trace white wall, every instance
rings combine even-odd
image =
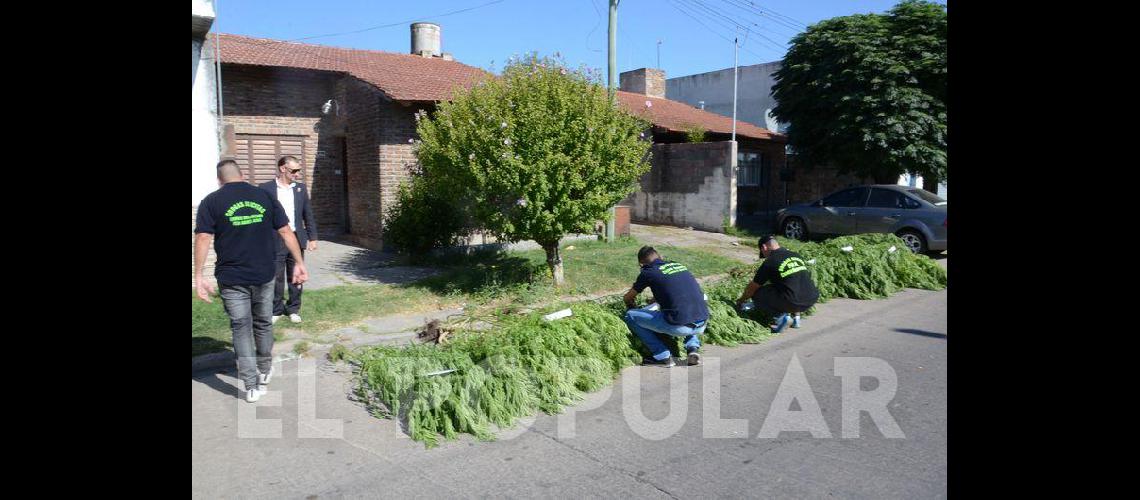
[[[909,174],[903,174],[898,180],[897,184],[900,185],[915,187],[923,187],[923,180],[922,176],[913,176]],[[942,198],[948,200],[946,183],[939,183],[937,192],[935,193]]]
[[[727,69],[692,75],[666,79],[666,98],[699,107],[700,100],[705,102],[705,110],[728,117],[732,117],[733,84],[734,68]],[[770,96],[771,89],[775,82],[773,75],[781,66],[781,61],[739,67],[737,79],[737,119],[764,128],[769,128],[765,118],[766,112],[776,106],[776,100]],[[786,130],[786,124],[781,124],[775,132]]]
[[[195,207],[205,196],[217,188],[216,173],[216,164],[219,159],[219,145],[216,112],[216,85],[213,54],[206,52],[195,58],[197,66],[192,82],[192,203]],[[195,52],[203,45],[207,51],[213,45],[209,43],[201,45],[196,40],[193,45]]]

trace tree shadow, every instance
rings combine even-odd
[[[440,268],[439,273],[401,286],[427,289],[436,294],[462,293],[467,294],[476,294],[493,292],[499,289],[529,284],[541,277],[545,270],[545,264],[537,264],[526,258],[508,254],[500,249],[486,249],[463,253],[455,253],[424,258],[423,263]]]
[[[407,259],[392,253],[380,252],[363,248],[356,248],[347,255],[328,267],[331,271],[355,280],[387,284],[405,284],[413,282],[438,274],[438,269],[408,265]]]
[[[947,339],[947,334],[943,333],[939,333],[922,330],[905,328],[895,328],[894,331],[916,335],[943,339]]]
[[[192,356],[197,356],[217,352],[228,351],[232,351],[232,342],[222,341],[211,337],[203,336],[192,336]]]

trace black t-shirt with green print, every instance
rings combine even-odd
[[[228,286],[263,285],[275,278],[276,231],[290,222],[281,204],[270,196],[266,191],[245,182],[229,182],[205,197],[199,205],[194,233],[208,233],[214,235],[214,248],[216,256],[215,276],[219,284]]]
[[[796,306],[809,307],[815,304],[819,297],[819,292],[812,279],[806,263],[798,254],[785,248],[779,248],[771,253],[763,262],[756,272],[753,281],[759,285],[763,285],[770,280],[776,289],[787,301]]]

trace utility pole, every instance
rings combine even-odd
[[[738,70],[738,36],[733,39],[734,45],[734,70],[733,105],[733,110],[732,117],[733,121],[732,128],[732,141],[736,142],[736,129],[737,107],[737,92]]]
[[[617,34],[617,12],[618,0],[609,0],[608,35],[608,64],[607,81],[610,97],[614,97],[614,90],[618,87],[617,78],[616,40]]]
[[[657,69],[661,69],[660,62],[660,47],[662,42],[663,41],[659,39],[657,42]]]
[[[619,0],[609,0],[608,37],[608,91],[612,105],[614,101],[616,88],[618,87],[618,81],[616,51],[617,9]],[[605,233],[605,238],[607,242],[614,242],[616,239],[616,208],[612,206],[609,210],[609,217],[606,222]]]

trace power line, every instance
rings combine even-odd
[[[414,18],[409,20],[388,24],[375,26],[358,30],[320,35],[305,37],[289,40],[290,42],[318,38],[360,33],[374,30],[402,25],[419,20],[431,19],[448,16],[469,11],[504,2],[506,0],[493,0],[493,1],[483,4],[467,8],[436,15],[431,16]]]
[[[772,30],[766,25],[770,24],[791,30],[795,34],[804,30],[799,27],[793,26],[776,18],[772,18],[761,13],[756,12],[748,8],[749,7],[738,0],[722,0],[725,4],[733,7],[744,13],[744,15],[751,16],[758,20],[764,21],[764,24],[756,26],[762,29],[767,29],[782,36],[790,38],[791,36]]]
[[[419,17],[399,22],[392,23],[374,26],[357,30],[310,36],[286,40],[268,40],[262,43],[251,45],[265,46],[283,42],[296,42],[318,38],[331,37],[359,33],[398,26],[406,25],[413,22],[439,18],[461,13],[504,2],[505,0],[493,0],[493,1],[467,8],[433,15]]]
[[[755,9],[759,11],[769,13],[772,15],[785,19],[790,22],[797,24],[806,28],[807,24],[789,16],[780,13],[772,9],[759,4],[750,0],[740,0],[738,1],[746,2]]]
[[[752,33],[756,34],[767,41],[779,51],[786,51],[786,47],[759,33],[753,32],[749,27],[745,26],[726,16],[709,8],[702,3],[696,0],[690,0],[688,6],[696,12],[700,13],[707,19],[716,22],[721,25],[734,32],[739,29],[743,29],[746,33]],[[693,4],[702,8],[709,13],[700,12],[696,9]]]
[[[806,28],[807,24],[785,15],[779,13],[771,9],[762,6],[750,0],[729,0],[744,9],[754,11],[758,14],[768,17],[768,18],[798,30]]]
[[[749,33],[753,33],[750,28],[738,22],[734,19],[726,15],[711,8],[699,0],[689,0],[690,2],[698,5],[710,13],[726,20]],[[786,50],[786,46],[783,45],[760,33],[755,33],[756,35],[769,42],[779,50]],[[758,24],[753,22],[752,24],[758,27],[760,26]]]
[[[602,49],[593,49],[589,47],[590,38],[594,32],[600,24],[601,18],[600,11],[596,4],[596,0],[589,0],[595,11],[597,16],[597,21],[586,38],[586,48],[591,51],[596,52],[602,52]]]
[[[680,4],[676,3],[672,0],[669,0],[670,5],[682,13],[689,17],[714,34],[719,37],[730,43],[736,43],[731,39],[726,37],[719,32],[711,28],[692,14],[684,9],[682,9]],[[764,59],[765,57],[745,47],[740,48],[754,55],[759,58]]]
[[[358,30],[344,32],[310,36],[287,40],[274,40],[268,39],[259,41],[243,40],[231,40],[230,43],[240,43],[244,45],[255,47],[270,47],[274,45],[318,38],[365,32],[385,28],[404,25],[419,20],[435,19],[461,13],[504,2],[505,0],[496,0],[475,6],[439,14],[422,17],[389,24],[374,26]],[[336,57],[331,57],[320,54],[309,54],[310,57],[327,62],[349,65],[349,61]],[[319,46],[334,49],[340,49],[337,47]],[[285,49],[284,45],[276,48]],[[348,50],[360,50],[358,49],[344,49]]]

